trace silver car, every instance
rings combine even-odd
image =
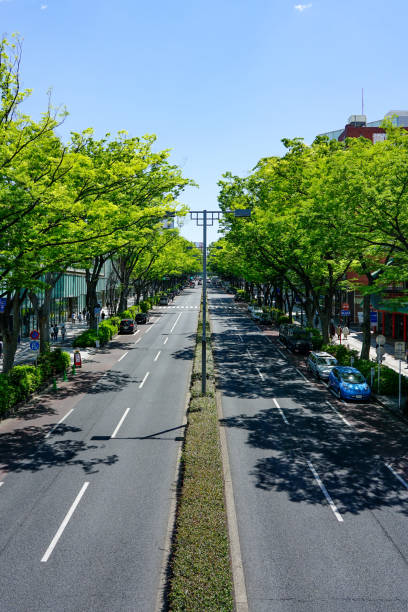
[[[318,378],[323,379],[328,379],[331,371],[337,364],[337,360],[330,354],[325,352],[321,352],[313,351],[308,355],[307,362],[307,366],[308,370]]]

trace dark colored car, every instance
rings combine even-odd
[[[136,328],[136,324],[134,320],[132,319],[122,319],[120,322],[119,329],[119,333],[127,334],[134,333],[134,332]]]
[[[291,334],[288,335],[286,343],[287,347],[293,352],[305,353],[309,353],[313,348],[313,344],[309,332],[301,329],[294,329]]]
[[[137,324],[145,324],[149,321],[149,317],[148,313],[137,313],[135,319]]]

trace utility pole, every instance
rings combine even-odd
[[[209,211],[205,209],[201,211],[190,211],[190,218],[196,221],[197,225],[203,227],[203,319],[202,342],[202,395],[206,395],[206,348],[207,344],[206,333],[206,318],[207,296],[207,226],[213,226],[215,221],[219,221],[222,215],[227,214],[231,214],[235,217],[251,217],[251,209],[240,209],[224,211]]]

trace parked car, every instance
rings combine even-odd
[[[167,296],[161,296],[159,300],[159,305],[168,305],[169,301]]]
[[[288,334],[286,342],[287,347],[293,352],[308,353],[313,349],[313,345],[310,334],[311,333],[297,326]]]
[[[147,324],[150,318],[148,313],[137,313],[135,319],[137,324]]]
[[[119,333],[127,334],[134,333],[135,330],[137,326],[136,327],[136,322],[132,319],[122,319],[120,322],[119,329]]]
[[[371,390],[364,377],[358,369],[348,366],[335,366],[330,373],[328,385],[330,390],[338,397],[342,399],[346,399],[365,400],[369,398],[371,394]]]
[[[286,323],[287,324],[281,324],[279,327],[279,338],[286,346],[287,344],[288,338],[294,328],[298,327],[298,326],[294,324],[290,324]]]
[[[331,371],[337,364],[337,360],[330,353],[322,352],[312,351],[309,355],[307,359],[307,367],[309,371],[313,374],[319,379],[328,379]]]

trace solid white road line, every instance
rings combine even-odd
[[[140,390],[143,386],[150,373],[151,372],[147,372],[144,378],[139,386],[139,388]]]
[[[252,360],[253,358],[253,357],[249,350],[247,348],[247,353]]]
[[[159,350],[155,358],[154,359],[155,363],[159,357],[161,353],[161,351]]]
[[[69,521],[86,490],[89,485],[89,482],[85,482],[72,505],[65,517],[58,530],[45,553],[40,562],[47,562],[56,545]]]
[[[128,351],[126,351],[118,360],[119,363],[128,353]]]
[[[151,327],[149,327],[145,330],[145,334],[147,334],[151,329]]]
[[[135,345],[136,344],[141,341],[142,338],[140,337],[141,338],[137,338],[139,339],[135,341]]]
[[[180,313],[172,327],[170,331],[170,333],[172,333],[176,325],[180,318],[182,313]]]
[[[66,413],[64,417],[58,421],[58,423],[54,425],[50,431],[46,434],[45,438],[48,438],[61,423],[72,413],[74,409],[71,409]]]
[[[277,398],[273,398],[273,401],[278,410],[279,411],[282,418],[287,425],[289,425],[289,423],[286,417],[278,403],[276,399]]]
[[[408,488],[408,484],[392,467],[392,466],[387,463],[385,463],[385,465],[391,472],[401,483],[407,490]]]
[[[278,347],[277,350],[281,356],[285,359],[286,359],[286,357]]]
[[[139,329],[133,334],[135,335],[139,333],[140,331],[140,329]]]
[[[325,402],[336,412],[336,413],[343,421],[347,426],[352,427],[351,425],[343,415],[337,410],[335,406],[334,406],[328,401]]]
[[[295,368],[299,375],[307,382],[309,382],[309,381],[298,368]]]
[[[168,338],[167,336],[164,340],[163,344],[166,344],[168,340]]]
[[[131,408],[127,408],[125,411],[125,412],[119,422],[112,435],[111,434],[111,439],[116,437],[116,435],[118,431],[126,417],[130,409]]]
[[[258,368],[256,368],[258,373],[262,380],[264,380],[264,376],[263,375]]]
[[[241,341],[242,343],[243,341],[243,339],[241,335],[239,333],[238,336]]]
[[[332,510],[336,517],[339,522],[343,522],[343,519],[332,499],[329,494],[325,486],[322,482],[319,476],[312,463],[307,459],[307,463],[315,479],[323,493]]]

